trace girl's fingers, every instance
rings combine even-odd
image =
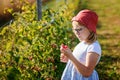
[[[60,49],[61,52],[65,51],[68,47],[67,45],[61,44]]]
[[[63,53],[61,53],[60,60],[62,62],[67,62],[68,59],[67,58]]]
[[[61,59],[65,58],[64,57],[64,54],[62,52],[60,58]]]

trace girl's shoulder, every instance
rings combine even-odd
[[[99,42],[97,41],[94,42],[88,46],[88,47],[87,51],[90,52],[95,52],[99,54],[100,56],[101,54],[101,47]]]
[[[94,42],[88,45],[91,46],[100,46],[100,43],[97,41]]]

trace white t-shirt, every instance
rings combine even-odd
[[[89,52],[94,52],[100,55],[98,60],[97,63],[98,63],[101,56],[101,48],[99,43],[98,42],[98,41],[95,42],[91,44],[90,45],[86,43],[83,41],[79,43],[75,48],[73,52],[73,54],[81,63],[85,65],[86,60],[86,56],[88,53]]]
[[[98,60],[97,63],[98,63],[101,56],[101,48],[99,42],[97,41],[89,45],[90,44],[86,44],[83,40],[83,42],[80,42],[75,48],[73,52],[73,54],[77,60],[81,61],[79,62],[85,65],[86,61],[86,55],[90,53],[88,52],[95,52],[95,54],[99,54],[100,55]],[[90,75],[92,76],[87,77],[87,78],[83,76],[81,76],[83,75],[79,73],[76,69],[72,62],[69,60],[66,66],[62,75],[61,80],[99,80],[99,77],[96,71],[94,70],[92,74]]]

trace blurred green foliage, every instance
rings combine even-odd
[[[14,16],[14,20],[11,24],[0,29],[0,79],[3,80],[31,80],[29,79],[36,80],[59,80],[63,71],[64,65],[66,64],[61,63],[59,59],[60,52],[59,49],[61,44],[63,43],[69,45],[72,49],[71,45],[76,44],[71,41],[76,39],[72,33],[70,20],[74,13],[74,10],[77,6],[74,5],[78,3],[77,1],[75,4],[69,4],[69,6],[63,5],[60,9],[56,11],[48,8],[43,11],[42,12],[42,20],[38,21],[37,22],[36,4],[33,4],[32,6],[26,3],[23,7],[22,5],[22,11],[21,13],[17,12],[11,14]]]

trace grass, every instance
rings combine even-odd
[[[120,28],[119,30],[120,22],[120,8],[119,6],[120,0],[84,0],[87,2],[87,6],[86,8],[96,11],[99,17],[99,21],[97,30],[98,36],[98,38],[101,44],[102,48],[102,54],[101,61],[97,67],[98,72],[100,76],[100,80],[120,80],[120,57],[119,53],[120,55],[119,49],[120,51]]]

